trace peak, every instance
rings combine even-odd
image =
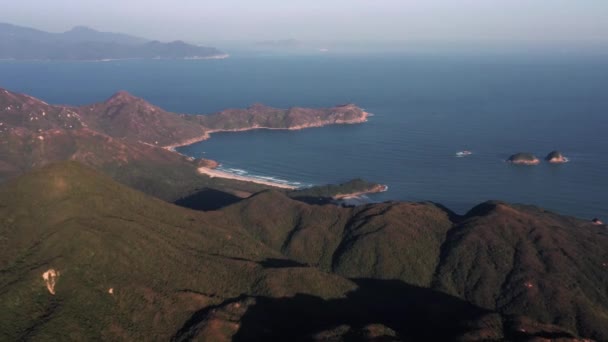
[[[110,97],[106,102],[129,102],[131,101],[142,100],[126,91],[122,90],[123,91],[119,91]]]

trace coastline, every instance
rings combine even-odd
[[[360,119],[347,120],[331,122],[323,122],[303,125],[299,125],[290,127],[279,128],[275,127],[255,126],[243,128],[229,129],[219,129],[211,130],[207,131],[209,137],[200,141],[209,139],[211,134],[216,133],[227,133],[242,132],[256,130],[272,130],[295,131],[302,130],[310,128],[319,128],[332,125],[339,125],[358,124],[368,122],[367,118],[371,115],[368,113],[363,111],[363,115]],[[190,144],[188,144],[180,146],[186,146]]]
[[[215,169],[211,169],[206,167],[201,167],[196,170],[201,174],[206,175],[212,178],[220,178],[229,179],[254,183],[268,186],[278,188],[289,190],[295,190],[298,188],[296,187],[276,182],[268,181],[259,179],[254,177],[250,177],[238,175],[223,171]]]
[[[210,137],[210,131],[205,131],[203,135],[193,138],[179,142],[174,144],[163,146],[161,147],[169,151],[177,153],[181,155],[184,155],[175,150],[177,149],[176,148],[187,146],[203,141],[208,140]]]
[[[275,130],[294,131],[312,128],[319,128],[331,125],[335,125],[358,124],[367,122],[370,115],[370,113],[364,111],[363,116],[359,119],[335,122],[325,122],[317,124],[303,125],[282,128],[258,126],[254,126],[245,128],[231,129],[218,129],[205,131],[203,135],[170,145],[162,146],[162,148],[178,153],[176,150],[177,148],[187,146],[210,139],[212,134],[217,133],[232,133],[256,130]]]
[[[216,133],[242,132],[254,130],[287,130],[292,131],[301,130],[309,128],[318,128],[330,125],[351,124],[360,124],[368,121],[370,113],[363,111],[362,117],[352,120],[347,120],[331,122],[324,122],[312,124],[281,128],[257,126],[235,129],[218,129],[205,131],[203,135],[170,145],[163,146],[162,148],[175,153],[188,157],[177,151],[177,148],[190,145],[207,140],[211,138],[211,134]],[[196,170],[201,174],[206,175],[212,178],[221,178],[249,182],[287,190],[297,190],[297,187],[252,177],[238,175],[231,173],[207,167],[200,167]],[[350,198],[359,196],[365,194],[386,191],[386,187],[382,190],[370,191],[361,193],[349,194],[344,194],[345,198]]]

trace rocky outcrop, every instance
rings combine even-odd
[[[511,156],[507,159],[507,161],[513,164],[522,165],[536,165],[540,162],[538,158],[532,154],[530,153],[518,153]]]
[[[559,164],[568,162],[568,160],[561,152],[557,151],[551,151],[545,158],[546,161],[553,164]]]

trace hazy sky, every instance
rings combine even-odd
[[[181,39],[198,42],[226,40],[257,40],[292,38],[304,40],[436,40],[455,42],[481,40],[595,40],[608,41],[608,0],[212,0],[18,0],[1,0],[0,21],[38,28],[55,32],[64,31],[76,25],[86,25],[100,30],[123,32],[161,40]]]

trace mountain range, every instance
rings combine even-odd
[[[60,33],[52,33],[30,28],[0,22],[0,59],[29,60],[100,60],[123,59],[188,59],[221,58],[227,57],[226,54],[212,47],[197,46],[180,41],[165,43],[132,36],[120,33],[101,32],[84,26],[78,26],[66,32]]]

